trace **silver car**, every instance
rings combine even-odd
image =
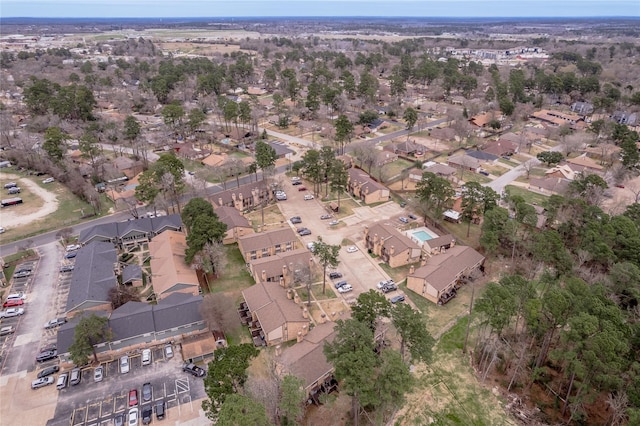
[[[103,371],[103,366],[99,366],[95,368],[94,373],[94,382],[101,382],[103,379],[103,375],[104,369]]]
[[[55,380],[53,376],[47,376],[49,377],[45,377],[32,381],[31,387],[32,389],[36,389],[49,385],[53,384]]]

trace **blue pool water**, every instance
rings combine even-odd
[[[430,234],[425,231],[417,231],[412,234],[414,237],[418,239],[422,242],[429,240],[433,238]]]

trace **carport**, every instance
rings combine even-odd
[[[193,362],[202,361],[206,358],[213,357],[214,350],[225,345],[221,342],[227,342],[223,339],[217,339],[213,332],[207,332],[183,339],[182,344],[182,352],[183,358],[186,362],[189,361]]]

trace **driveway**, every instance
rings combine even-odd
[[[295,229],[305,227],[311,230],[312,235],[300,237],[305,246],[310,242],[315,241],[320,236],[324,242],[333,245],[341,245],[345,239],[354,243],[358,248],[358,252],[348,254],[344,245],[339,253],[340,265],[335,269],[343,274],[342,280],[348,281],[353,288],[352,292],[342,294],[338,293],[348,304],[354,301],[361,293],[377,289],[376,284],[382,280],[389,280],[388,276],[373,258],[367,254],[363,241],[365,225],[369,225],[380,220],[389,219],[403,214],[404,210],[396,203],[390,202],[374,207],[365,206],[354,209],[354,214],[342,219],[339,226],[330,227],[329,222],[334,219],[323,220],[319,217],[329,212],[317,197],[313,200],[304,201],[304,195],[311,193],[312,184],[306,181],[302,184],[310,189],[306,191],[298,191],[297,186],[293,186],[287,179],[284,184],[284,189],[287,194],[287,200],[278,202],[278,207],[287,220],[288,225]],[[300,216],[302,220],[301,224],[292,225],[288,220],[294,216]],[[388,298],[400,293],[390,292]]]

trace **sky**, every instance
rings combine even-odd
[[[243,17],[316,16],[415,17],[607,17],[611,16],[630,17],[640,17],[640,0],[413,0],[291,0],[285,1],[273,0],[106,0],[0,0],[0,18],[15,17],[65,17],[69,18],[86,17],[118,18],[201,17]]]

